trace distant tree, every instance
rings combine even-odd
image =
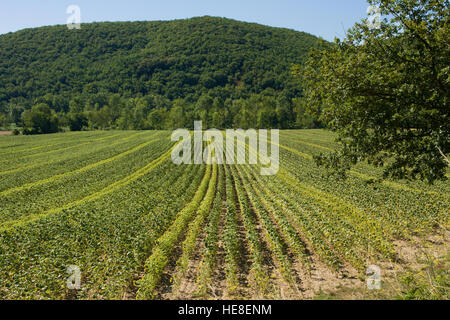
[[[110,97],[108,105],[109,107],[110,112],[110,116],[112,117],[111,121],[114,122],[119,118],[123,109],[125,105],[124,99],[118,94],[115,94]]]
[[[80,131],[85,127],[88,125],[88,120],[86,116],[82,113],[72,113],[74,114],[70,114],[68,118],[69,126],[71,131]]]
[[[250,111],[250,110],[247,106],[243,106],[245,107],[236,115],[235,120],[235,127],[241,128],[243,129],[247,129],[255,127],[256,121],[255,122],[256,116],[256,115]]]
[[[204,95],[202,95],[198,100],[196,106],[196,110],[200,111],[204,110],[208,110],[212,108],[214,104],[214,99],[208,94]]]
[[[90,128],[99,129],[105,129],[111,127],[112,117],[110,110],[107,106],[103,106],[100,110],[96,111],[85,112],[88,119],[88,125]]]
[[[95,120],[98,127],[103,128],[103,129],[108,128],[112,125],[113,119],[113,115],[109,107],[108,106],[104,106],[99,110],[95,113]]]
[[[129,100],[134,100],[135,106],[133,109],[133,129],[139,130],[146,129],[146,117],[149,112],[150,108],[149,107],[148,101],[143,98],[139,98],[137,99],[131,99]]]
[[[76,96],[71,100],[70,101],[69,106],[70,112],[71,112],[75,114],[80,113],[84,111],[84,102],[82,97],[80,96]]]
[[[153,110],[152,110],[148,116],[148,124],[149,128],[154,130],[158,130],[167,129],[166,125],[168,117],[168,113],[166,108],[157,108]]]
[[[209,89],[214,87],[216,86],[216,82],[212,74],[208,73],[204,74],[203,74],[200,79],[200,84],[205,87]]]
[[[276,121],[278,128],[285,129],[290,129],[291,127],[291,119],[293,118],[292,111],[290,110],[288,105],[284,103],[281,103],[277,106],[276,111]]]
[[[211,122],[211,127],[218,129],[222,129],[225,128],[224,123],[225,118],[224,114],[224,110],[214,109],[213,113],[212,111]]]
[[[69,114],[62,112],[58,112],[57,114],[59,127],[63,128],[68,127],[69,127]]]
[[[13,104],[9,104],[7,107],[6,113],[8,120],[9,123],[16,123],[16,124],[21,122],[21,116],[25,109],[24,108],[22,105]]]
[[[58,124],[58,119],[55,113],[47,104],[42,103],[37,105],[33,106],[31,110],[27,110],[22,113],[22,118],[25,128],[25,132],[31,134],[38,134],[55,133],[59,131]]]
[[[370,4],[378,7],[385,18],[375,27],[366,21],[357,24],[349,31],[345,40],[336,42],[325,50],[313,50],[305,67],[294,71],[303,77],[306,88],[305,92],[308,106],[339,135],[340,149],[337,153],[316,158],[316,162],[342,174],[358,161],[365,160],[385,168],[385,177],[416,179],[426,180],[431,183],[437,179],[444,179],[448,163],[446,159],[450,150],[450,108],[448,104],[450,96],[450,57],[449,0],[368,0]]]
[[[198,100],[195,106],[196,120],[201,120],[203,124],[204,128],[206,128],[210,126],[211,119],[210,119],[212,115],[211,110],[213,109],[214,99],[208,94],[206,95],[202,95]]]
[[[308,108],[307,108],[305,99],[301,98],[294,98],[292,104],[293,102],[293,111],[295,119],[293,126],[296,129],[307,129],[324,128],[323,124],[316,118],[310,114]]]
[[[275,110],[269,107],[267,107],[259,111],[258,116],[258,120],[257,124],[259,128],[269,129],[272,128],[276,128],[277,124],[277,114]]]
[[[5,128],[8,126],[8,121],[7,116],[2,113],[0,113],[0,127]]]
[[[183,128],[185,124],[185,120],[184,109],[183,100],[179,99],[175,101],[169,114],[169,119],[170,127],[173,128]]]
[[[125,130],[134,129],[133,127],[133,123],[132,110],[125,110],[125,108],[122,112],[121,116],[117,120],[117,127],[121,130]]]

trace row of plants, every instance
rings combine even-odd
[[[262,236],[268,244],[269,249],[281,274],[284,279],[293,287],[295,286],[295,279],[291,261],[288,256],[286,245],[280,234],[278,227],[270,217],[267,209],[260,200],[254,193],[253,187],[248,179],[244,178],[242,166],[237,166],[238,177],[242,184],[244,191],[258,222],[261,226],[262,232]]]
[[[178,291],[181,280],[185,277],[187,269],[193,253],[196,248],[198,238],[205,228],[205,221],[207,220],[212,208],[211,208],[216,195],[218,174],[218,166],[214,162],[210,181],[207,192],[199,207],[198,207],[196,215],[192,222],[189,224],[186,236],[181,246],[182,248],[182,252],[181,256],[176,263],[177,266],[173,278],[174,285],[173,286],[173,291]]]
[[[59,173],[64,172],[67,165],[72,166],[70,163],[74,162],[79,163],[80,167],[89,161],[91,157],[93,162],[101,155],[107,155],[114,154],[115,150],[124,150],[128,146],[132,146],[139,141],[144,142],[145,139],[157,137],[157,135],[163,137],[162,133],[153,134],[145,133],[138,133],[120,139],[110,144],[106,144],[102,142],[86,143],[87,142],[80,143],[76,140],[73,141],[73,146],[77,145],[76,149],[76,153],[72,150],[62,151],[50,156],[44,154],[41,158],[27,160],[19,163],[15,162],[4,166],[0,165],[5,170],[0,171],[0,176],[13,180],[23,180],[24,183],[44,177],[48,177],[55,173]],[[28,175],[31,178],[27,179]]]
[[[30,150],[22,150],[16,153],[14,152],[8,152],[6,156],[2,160],[3,165],[6,165],[20,161],[21,163],[31,161],[35,161],[37,158],[50,155],[64,151],[68,150],[72,150],[77,147],[95,142],[99,142],[101,143],[110,139],[118,138],[127,136],[127,133],[123,132],[119,133],[116,133],[105,136],[96,137],[92,137],[84,139],[81,139],[77,137],[73,137],[72,139],[68,139],[63,142],[53,143],[52,144],[40,145],[43,148],[35,149],[30,146]]]
[[[108,131],[81,131],[79,132],[69,132],[65,133],[51,134],[31,136],[13,136],[9,135],[1,137],[0,142],[0,148],[7,148],[11,150],[26,150],[25,145],[30,146],[40,146],[50,144],[56,142],[61,142],[66,139],[70,139],[74,137],[86,138],[96,136],[100,137],[102,135],[106,136],[115,133]]]
[[[137,299],[151,299],[156,297],[157,293],[157,289],[162,277],[164,271],[171,259],[174,249],[184,235],[189,224],[191,222],[209,189],[212,172],[212,166],[207,166],[204,177],[197,190],[192,200],[178,213],[174,222],[162,236],[158,240],[145,264],[145,273],[138,282],[138,286]]]
[[[261,180],[258,174],[252,168],[245,166],[243,170],[245,174],[245,178],[252,187],[252,191],[255,197],[257,197],[268,213],[271,219],[271,223],[279,228],[279,231],[285,243],[306,270],[310,271],[311,267],[311,262],[306,245],[300,235],[299,231],[294,227],[289,219],[276,205],[272,199],[267,196],[268,190],[265,184]]]
[[[253,289],[261,296],[266,296],[272,292],[271,284],[269,276],[267,273],[267,269],[263,261],[264,259],[262,240],[257,228],[257,222],[256,218],[251,210],[251,207],[239,177],[235,166],[231,166],[232,175],[234,188],[236,191],[239,208],[245,230],[245,234],[247,242],[249,255],[251,264],[249,273],[248,282]]]
[[[320,191],[339,199],[368,214],[367,223],[377,223],[384,232],[396,238],[407,239],[414,234],[432,231],[436,226],[443,225],[448,217],[448,209],[450,205],[449,194],[444,192],[431,192],[392,187],[386,183],[393,184],[389,181],[382,184],[372,184],[363,179],[351,177],[343,181],[339,179],[327,178],[323,176],[319,170],[305,160],[289,152],[282,153],[282,163],[296,179]]]
[[[223,233],[222,227],[225,218],[222,214],[224,209],[224,198],[226,197],[225,190],[225,170],[224,165],[218,165],[218,173],[216,192],[212,206],[209,215],[208,222],[205,228],[204,249],[202,253],[202,260],[199,267],[196,281],[198,285],[198,294],[202,297],[206,297],[211,294],[210,289],[212,285],[213,277],[216,267],[223,267],[218,265],[218,258],[219,242]]]
[[[236,292],[239,286],[239,279],[238,275],[240,262],[243,260],[244,254],[243,256],[242,246],[237,235],[239,231],[238,228],[239,221],[238,216],[238,212],[237,199],[229,166],[225,165],[225,183],[226,205],[226,211],[224,227],[222,236],[225,254],[225,263],[226,285],[225,291],[227,292],[227,296],[233,296]]]
[[[374,184],[377,186],[387,187],[390,189],[407,191],[415,193],[426,193],[429,195],[438,195],[447,194],[447,198],[450,191],[449,186],[445,181],[437,182],[433,185],[430,185],[424,182],[403,180],[399,181],[382,180],[383,174],[383,168],[373,166],[366,163],[359,163],[355,168],[349,171],[349,176],[363,180],[363,182],[370,184]],[[303,130],[294,132],[289,131],[281,131],[281,137],[282,145],[279,146],[284,149],[292,152],[302,157],[308,158],[312,160],[312,156],[322,153],[328,153],[333,151],[333,140],[326,142],[322,142],[323,140],[316,142],[313,137],[305,136]],[[318,131],[318,135],[320,136],[323,131]],[[332,137],[332,135],[328,133],[328,137]]]

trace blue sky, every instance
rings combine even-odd
[[[284,27],[307,32],[320,36],[328,40],[332,40],[336,37],[343,37],[346,29],[350,28],[355,22],[366,16],[366,12],[368,5],[365,0],[227,0],[223,1],[209,0],[109,0],[11,0],[1,0],[0,5],[0,34],[31,27],[36,27],[46,25],[65,24],[68,17],[66,10],[70,4],[78,5],[81,9],[81,22],[106,21],[166,20],[207,15],[225,17],[245,21],[254,22],[277,27]]]

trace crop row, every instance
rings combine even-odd
[[[138,285],[139,289],[137,293],[137,299],[143,299],[154,298],[158,294],[156,290],[165,269],[169,262],[176,245],[185,232],[188,225],[192,220],[209,189],[213,187],[210,183],[212,173],[211,166],[207,166],[205,174],[191,202],[190,202],[180,211],[175,220],[168,230],[160,237],[152,251],[152,253],[145,263],[145,275],[139,280]]]
[[[249,283],[254,287],[256,291],[263,295],[267,294],[271,289],[269,276],[263,262],[264,256],[261,238],[256,226],[257,221],[251,209],[251,205],[248,201],[242,183],[238,177],[238,174],[236,170],[236,166],[231,166],[231,170],[233,178],[233,183],[237,194],[237,198],[243,223],[245,229],[245,233],[248,244],[248,249],[251,263],[249,279]]]
[[[224,207],[224,199],[226,195],[224,191],[225,185],[225,177],[224,166],[220,165],[218,168],[218,176],[217,180],[216,193],[209,215],[209,220],[205,228],[204,249],[202,253],[202,260],[198,269],[197,281],[198,287],[197,293],[201,296],[204,297],[208,296],[209,290],[212,284],[212,279],[216,266],[217,268],[218,260],[219,240],[221,235],[221,231],[220,227],[224,221],[222,215]]]

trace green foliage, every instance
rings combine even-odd
[[[58,124],[58,119],[54,111],[45,103],[40,103],[42,104],[35,105],[31,110],[27,110],[22,113],[22,118],[25,128],[23,133],[30,134],[36,134],[55,133],[59,131]]]
[[[8,122],[7,118],[4,114],[0,113],[0,128],[6,128],[8,126]]]
[[[84,23],[80,31],[68,30],[65,25],[24,30],[0,36],[0,84],[0,112],[13,114],[30,108],[36,104],[45,103],[56,112],[87,113],[89,128],[154,129],[177,128],[187,123],[180,118],[189,119],[188,124],[192,126],[194,118],[204,120],[210,126],[221,128],[230,127],[234,125],[257,127],[256,118],[249,120],[237,109],[233,109],[233,101],[241,99],[248,100],[251,96],[272,97],[269,107],[272,113],[282,101],[286,106],[277,110],[282,120],[268,121],[275,127],[290,128],[294,126],[291,108],[292,98],[301,96],[299,81],[290,75],[291,63],[302,64],[309,50],[317,44],[317,38],[305,33],[218,18],[204,17],[192,19],[161,22]],[[257,106],[247,106],[246,111],[256,116],[259,110]]]
[[[179,212],[176,219],[168,230],[158,239],[151,255],[145,262],[145,268],[146,272],[138,283],[139,289],[137,293],[137,299],[152,299],[156,297],[156,288],[168,263],[177,243],[192,220],[200,206],[204,197],[211,197],[209,190],[214,187],[210,184],[211,172],[211,166],[207,166],[205,174],[199,187],[191,201]]]
[[[450,254],[445,257],[438,259],[428,257],[425,262],[425,266],[417,271],[409,271],[401,275],[400,281],[401,287],[401,292],[397,297],[397,299],[404,300],[448,300],[450,297],[450,277],[448,272],[450,261]]]
[[[84,114],[80,113],[76,113],[74,114],[70,114],[69,117],[69,126],[71,131],[81,131],[83,127],[87,126],[88,124],[88,120],[86,116]]]
[[[260,165],[175,166],[169,158],[173,145],[168,131],[120,131],[72,132],[31,137],[23,136],[1,136],[0,183],[0,252],[0,299],[123,299],[124,295],[141,298],[164,298],[181,278],[182,282],[178,293],[183,294],[186,282],[193,285],[186,298],[196,298],[196,285],[204,298],[251,299],[259,292],[259,298],[279,298],[280,289],[288,291],[285,280],[295,289],[314,290],[314,279],[326,288],[349,283],[346,277],[364,273],[368,264],[381,264],[415,268],[416,261],[406,249],[432,245],[434,255],[446,249],[445,233],[449,223],[449,183],[439,182],[432,186],[420,182],[369,182],[382,173],[380,169],[363,164],[351,171],[347,180],[328,181],[313,163],[313,155],[334,148],[333,135],[324,130],[282,130],[279,139],[281,166],[277,176],[260,176]],[[413,280],[409,280],[395,292],[408,298],[448,298],[448,263],[439,259],[425,263],[425,268],[413,272]],[[75,295],[66,288],[67,268],[71,264],[79,266],[82,273],[82,285]],[[351,278],[351,295],[358,287],[365,290],[366,282]],[[299,291],[287,297],[305,297]],[[317,270],[325,276],[317,280]],[[346,278],[341,280],[332,270]],[[294,277],[300,271],[301,279]]]
[[[450,152],[450,110],[448,103],[450,89],[449,82],[449,70],[450,52],[447,47],[450,40],[449,19],[449,2],[445,0],[369,0],[370,4],[378,6],[385,17],[379,29],[371,29],[364,20],[350,29],[344,42],[337,41],[332,45],[325,44],[326,50],[313,50],[305,67],[297,67],[294,71],[305,80],[307,104],[312,111],[339,133],[342,147],[336,158],[344,165],[365,159],[376,165],[385,166],[385,177],[420,179],[432,182],[438,179],[444,179],[448,165],[444,156]],[[324,161],[331,160],[324,157]]]
[[[237,213],[236,195],[230,170],[228,166],[225,166],[226,202],[225,207],[226,208],[225,223],[223,233],[223,237],[225,256],[225,261],[226,265],[225,269],[227,290],[228,294],[233,294],[239,285],[238,274],[238,265],[242,258],[242,251],[238,236],[237,238],[239,227]]]

